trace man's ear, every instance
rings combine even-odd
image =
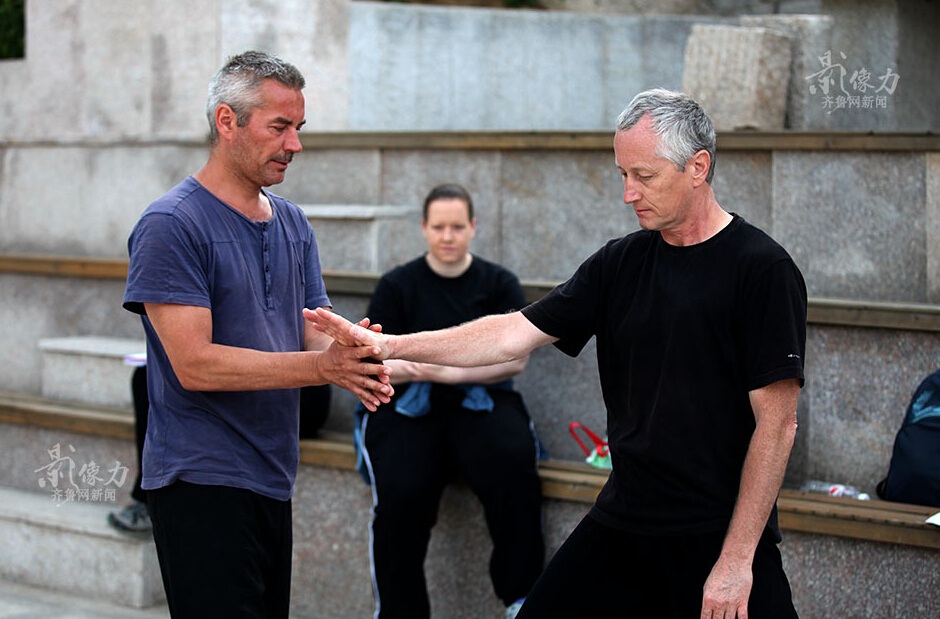
[[[703,149],[694,154],[687,165],[692,172],[693,186],[697,187],[705,183],[711,164],[711,157],[707,151]]]
[[[233,109],[227,104],[224,103],[217,106],[215,113],[215,121],[217,130],[220,136],[229,137],[237,125],[237,117]]]

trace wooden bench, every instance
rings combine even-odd
[[[940,305],[810,297],[808,301],[808,313],[807,320],[809,324],[940,332]],[[0,253],[0,273],[36,276],[52,276],[76,279],[99,279],[117,281],[126,281],[128,262],[126,258],[108,258],[15,254]],[[380,275],[375,273],[358,273],[326,270],[323,275],[327,288],[331,294],[367,297],[371,295]],[[535,301],[550,291],[559,282],[523,281],[522,286],[528,302]]]
[[[940,508],[897,503],[878,500],[864,501],[804,493],[784,488],[779,495],[778,505],[781,527],[785,530],[936,549],[940,549],[940,527],[925,523],[928,517],[938,512]],[[127,411],[50,401],[39,397],[0,392],[0,422],[134,441],[133,417]],[[543,496],[548,499],[592,504],[607,478],[607,473],[580,462],[550,460],[540,463]],[[355,470],[356,458],[350,434],[323,432],[319,438],[301,441],[300,462],[305,465],[350,470]]]

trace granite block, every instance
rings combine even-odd
[[[351,8],[350,39],[350,126],[367,131],[394,128],[407,130],[510,129],[585,127],[598,122],[603,97],[599,78],[602,22],[596,18],[480,9],[432,7],[401,7],[356,3]],[[577,115],[572,113],[570,92],[583,92]],[[518,80],[518,75],[529,75],[529,80]]]
[[[790,74],[791,46],[789,37],[767,29],[717,25],[695,25],[687,43],[682,88],[699,102],[710,115],[718,131],[750,129],[767,131],[783,129],[785,122]]]
[[[82,75],[82,49],[85,44],[77,28],[81,13],[81,2],[77,0],[64,0],[60,2],[51,1],[26,3],[26,57],[22,65],[26,70],[18,75],[9,76],[20,79],[3,88],[4,99],[12,98],[12,112],[3,134],[4,139],[31,140],[47,138],[53,135],[66,140],[82,134],[83,124],[77,121],[85,94],[83,80],[75,78]]]
[[[796,609],[800,616],[816,619],[843,619],[851,617],[870,617],[901,619],[940,616],[940,598],[935,594],[940,582],[940,554],[936,550],[828,536],[784,531],[784,541],[780,545],[785,570],[789,579]]]
[[[611,152],[507,152],[501,157],[502,179],[500,190],[504,263],[525,279],[562,281],[571,276],[579,265],[606,242],[639,229],[633,209],[624,204],[622,182],[613,161],[611,132]]]
[[[933,3],[919,3],[897,2],[897,31],[898,47],[896,63],[893,67],[879,67],[882,71],[876,72],[877,84],[881,84],[881,76],[887,73],[886,68],[893,68],[896,74],[903,69],[903,89],[899,78],[895,92],[891,95],[898,110],[898,118],[894,128],[898,130],[922,131],[926,129],[936,132],[940,125],[940,89],[936,88],[937,70],[935,59],[940,57],[940,37],[935,36],[940,23],[940,5]]]
[[[829,128],[833,130],[866,130],[883,131],[897,129],[908,122],[898,104],[900,93],[877,93],[883,99],[873,100],[867,108],[860,99],[857,105],[849,105],[847,98],[851,96],[873,95],[883,81],[878,77],[888,74],[889,69],[900,76],[898,87],[902,90],[908,88],[921,88],[916,84],[926,80],[924,87],[935,91],[928,85],[932,80],[928,71],[909,72],[899,67],[899,49],[902,32],[898,21],[900,2],[877,0],[823,0],[822,12],[832,16],[834,27],[828,57],[817,61],[814,72],[823,71],[829,73],[826,67],[831,65],[832,87],[828,93],[819,88],[814,95],[821,106],[825,106],[831,117]],[[864,93],[857,92],[851,78],[858,72],[865,72],[871,75],[870,83],[875,87]],[[922,36],[934,38],[929,15],[921,15],[920,19],[927,18],[921,26]],[[916,67],[920,61],[915,61],[909,66]]]
[[[296,154],[282,183],[269,189],[273,192],[286,198],[297,204],[359,204],[363,205],[400,204],[399,202],[385,200],[381,191],[383,155],[378,149],[359,150],[323,149],[311,148]],[[390,153],[384,156],[394,156]]]
[[[772,178],[772,154],[768,152],[752,151],[736,151],[722,152],[720,142],[718,143],[715,161],[715,174],[712,180],[712,186],[717,200],[726,210],[739,214],[751,223],[773,236],[773,220],[774,206],[772,198],[773,191]]]
[[[149,43],[141,49],[150,52],[135,61],[149,71],[147,98],[149,134],[160,139],[200,139],[208,134],[208,121],[205,110],[208,82],[222,61],[218,44],[223,5],[228,12],[234,3],[217,0],[163,0],[151,5],[147,18],[149,25]],[[95,71],[107,74],[107,66],[94,67]]]
[[[297,0],[289,3],[251,0],[117,4],[104,0],[31,2],[27,8],[27,58],[0,64],[5,92],[30,94],[0,101],[0,136],[18,140],[133,139],[201,138],[206,135],[205,86],[210,76],[229,55],[251,48],[267,49],[296,64],[307,77],[307,128],[318,131],[497,130],[605,129],[636,92],[655,86],[682,89],[686,46],[693,25],[736,24],[736,15],[758,13],[766,25],[798,37],[799,57],[808,64],[801,81],[819,70],[818,60],[827,54],[847,71],[838,78],[848,80],[859,70],[869,71],[876,81],[886,72],[901,72],[902,88],[886,97],[884,106],[826,107],[826,97],[800,90],[804,114],[791,96],[791,127],[804,127],[804,116],[834,129],[923,130],[936,127],[938,94],[931,87],[931,64],[939,43],[931,34],[939,9],[903,6],[877,0],[856,1],[790,2],[777,8],[788,14],[803,6],[816,16],[769,16],[766,3],[703,4],[693,15],[672,10],[687,0],[676,0],[656,12],[625,13],[606,9],[596,2],[599,13],[580,11],[519,11],[463,7],[436,7],[336,0]],[[741,76],[719,79],[734,104],[756,89],[754,79],[777,79],[765,70],[778,67],[760,56],[739,58],[744,70],[762,75],[726,87]],[[832,16],[832,43],[826,43],[821,21]],[[771,98],[765,86],[754,95],[765,109]],[[714,80],[715,72],[706,66],[702,81]]]
[[[127,54],[127,50],[136,50],[146,54],[150,46],[150,5],[146,3],[118,3],[105,0],[85,0],[79,4],[81,13],[77,25],[76,37],[83,42],[95,41],[93,45],[82,45],[80,78],[82,89],[78,119],[84,136],[104,136],[139,137],[150,134],[151,104],[151,82],[150,63],[139,61],[139,57]],[[114,62],[119,57],[123,62]]]
[[[341,130],[347,128],[347,115],[349,107],[348,83],[351,69],[348,62],[349,12],[350,0],[294,0],[290,2],[278,2],[271,0],[227,0],[219,9],[216,19],[220,21],[219,52],[215,65],[221,65],[228,56],[250,49],[261,49],[278,55],[295,65],[303,73],[307,84],[305,88],[307,128],[315,130]],[[201,80],[204,87],[211,74]]]
[[[106,257],[127,257],[127,237],[147,205],[204,164],[209,151],[203,146],[139,146],[131,145],[102,148],[62,145],[11,149],[6,154],[0,188],[0,251],[62,255]]]
[[[926,263],[927,279],[926,302],[934,304],[940,304],[940,153],[929,153],[925,155],[925,171],[926,191],[925,205],[926,215],[926,247],[927,259]]]
[[[918,303],[926,302],[926,266],[927,254],[924,155],[919,153],[849,153],[778,151],[773,154],[773,226],[776,240],[787,248],[803,272],[810,296]]]
[[[677,0],[659,1],[637,0],[543,0],[539,3],[548,10],[609,14],[694,14],[701,8],[699,0]]]
[[[833,21],[829,15],[745,15],[740,18],[741,25],[748,27],[761,27],[783,34],[789,38],[791,45],[791,59],[789,83],[787,97],[786,128],[797,130],[825,130],[828,126],[831,115],[819,102],[817,97],[811,93],[806,77],[818,71],[819,63],[818,59],[831,49]]]
[[[931,333],[815,326],[809,328],[806,355],[807,390],[809,397],[808,418],[801,423],[800,432],[805,434],[806,448],[804,479],[821,479],[854,485],[873,496],[875,486],[887,473],[895,435],[900,426],[914,390],[926,376],[940,367],[940,335]]]
[[[595,129],[612,127],[617,115],[636,92],[655,86],[680,87],[682,76],[682,55],[689,30],[695,21],[720,21],[713,17],[609,15],[412,6],[402,7],[372,3],[353,3],[350,13],[350,98],[349,127],[358,130],[508,130]]]
[[[372,502],[370,489],[355,472],[305,466],[300,466],[293,500],[293,555],[291,617],[367,617],[373,609],[369,556],[369,515]]]

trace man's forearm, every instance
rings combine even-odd
[[[390,357],[426,363],[459,367],[473,367],[494,365],[513,361],[526,356],[530,351],[522,340],[512,337],[511,326],[513,320],[509,314],[488,316],[448,329],[388,337]]]
[[[390,359],[385,362],[392,370],[391,380],[393,384],[398,384],[410,382],[429,382],[443,384],[492,384],[501,382],[516,376],[525,369],[528,357],[501,364],[473,367],[461,367],[409,361],[398,359]]]
[[[777,383],[752,393],[751,400],[757,422],[744,462],[738,498],[723,551],[740,556],[752,555],[775,502],[784,478],[787,464],[797,431],[796,412],[799,385],[795,379]]]

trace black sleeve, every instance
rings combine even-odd
[[[784,379],[798,378],[803,384],[806,334],[807,293],[802,275],[791,259],[775,261],[749,288],[745,303],[747,382],[747,390],[754,390]]]
[[[523,309],[522,313],[532,324],[545,333],[559,339],[554,345],[562,352],[573,357],[578,355],[597,330],[601,317],[601,310],[603,302],[603,287],[601,276],[602,249],[587,259],[569,280],[557,286],[545,296]]]

